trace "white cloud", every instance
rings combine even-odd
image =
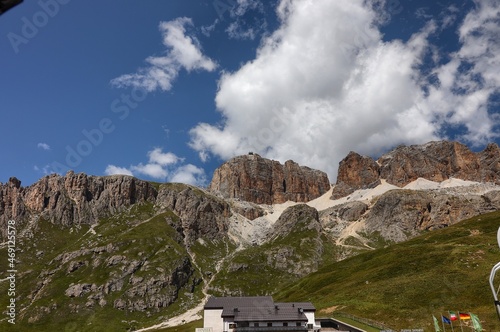
[[[218,25],[226,24],[225,31],[230,39],[239,39],[241,40],[248,39],[252,40],[265,33],[267,29],[268,24],[265,17],[266,7],[265,3],[261,0],[235,0],[230,3],[214,2],[214,6],[220,16],[211,25],[203,26],[201,28],[201,32],[208,38]],[[228,21],[223,17],[228,16]]]
[[[48,144],[44,143],[38,143],[37,146],[39,148],[47,151],[51,150],[50,146]]]
[[[447,125],[465,126],[467,130],[462,139],[480,143],[494,135],[492,117],[487,114],[486,101],[494,90],[498,91],[500,73],[498,69],[499,25],[482,25],[499,13],[491,0],[468,15],[460,32],[462,47],[447,64],[434,69],[441,83],[431,87],[419,69],[427,52],[437,50],[429,41],[429,36],[437,31],[436,24],[431,21],[408,41],[384,41],[375,23],[383,21],[378,13],[362,0],[282,0],[276,9],[283,25],[262,42],[255,59],[245,64],[235,72],[222,74],[215,103],[222,116],[222,124],[215,126],[203,122],[192,129],[190,146],[205,160],[212,154],[225,159],[252,151],[282,161],[292,159],[302,164],[328,171],[331,180],[335,179],[338,163],[351,149],[366,154],[379,154],[399,144],[417,144],[444,137],[443,130]],[[460,73],[459,65],[464,57],[475,65],[470,73]],[[485,84],[482,88],[477,82],[477,75],[484,77]],[[466,92],[457,93],[457,87]]]
[[[244,15],[248,12],[250,11],[254,11],[263,12],[264,10],[264,6],[261,0],[237,0],[235,6],[234,5],[231,9],[230,14],[232,17],[240,17]]]
[[[46,165],[41,168],[36,165],[32,168],[37,172],[46,175],[52,174],[53,173],[51,165]]]
[[[168,171],[162,166],[158,164],[145,164],[145,165],[141,163],[141,164],[129,167],[133,174],[141,174],[156,179],[164,179],[168,176]]]
[[[264,4],[259,0],[237,0],[236,4],[230,9],[230,16],[233,20],[228,26],[225,31],[231,39],[248,39],[253,40],[267,29],[267,22],[264,16]],[[248,13],[252,13],[251,15],[247,15]]]
[[[181,158],[170,152],[164,153],[161,148],[155,148],[147,153],[148,159],[148,164],[140,163],[137,165],[132,165],[128,168],[111,165],[108,165],[105,171],[105,175],[122,174],[136,176],[145,176],[157,180],[169,182],[178,182],[205,187],[207,179],[204,170],[191,164],[182,164],[185,158]]]
[[[219,23],[220,22],[219,19],[217,19],[210,25],[206,26],[202,26],[201,29],[202,33],[207,37],[210,37],[211,33],[215,30],[216,27]]]
[[[174,154],[170,152],[164,153],[163,153],[161,148],[156,148],[149,152],[148,151],[149,161],[150,163],[154,163],[163,166],[171,165],[183,160],[183,159],[178,157]]]
[[[187,164],[180,167],[175,170],[169,180],[171,182],[176,182],[194,185],[204,185],[207,181],[204,170],[195,166],[191,164]]]
[[[255,39],[258,32],[254,30],[255,29],[251,27],[249,28],[242,27],[241,23],[237,21],[235,21],[230,24],[226,30],[230,38],[235,39],[248,39],[252,40]]]
[[[159,57],[152,56],[145,59],[149,66],[139,69],[137,73],[123,75],[112,80],[111,84],[118,87],[133,87],[145,89],[150,92],[159,89],[165,91],[171,90],[173,82],[177,77],[181,69],[189,71],[200,70],[212,71],[216,69],[217,65],[214,61],[204,55],[201,50],[201,46],[197,38],[186,34],[186,28],[194,25],[190,18],[183,17],[167,22],[160,22],[159,29],[162,35],[164,45],[168,50],[167,55]]]
[[[458,51],[452,54],[449,62],[435,69],[435,73],[439,80],[439,84],[431,88],[426,103],[428,108],[434,107],[439,120],[440,125],[464,126],[466,130],[463,139],[474,145],[483,145],[500,135],[493,129],[498,124],[498,120],[495,116],[488,113],[488,102],[490,97],[500,91],[500,26],[497,21],[500,14],[500,2],[487,0],[476,3],[477,7],[467,14],[459,29],[459,38],[462,46]]]
[[[127,175],[131,176],[133,175],[132,172],[125,168],[119,167],[112,165],[108,165],[105,171],[105,174],[108,175]]]

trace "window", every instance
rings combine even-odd
[[[288,326],[288,323],[287,322],[283,322],[283,326],[286,327]]]
[[[301,326],[301,322],[296,322],[296,326]]]
[[[259,327],[259,323],[257,322],[258,323],[254,323],[254,327]]]
[[[229,325],[229,329],[235,329],[236,328],[236,324],[232,323],[230,324]]]
[[[268,327],[272,327],[272,323],[270,322],[268,322],[267,325]]]
[[[314,329],[313,328],[313,324],[307,324],[307,328],[310,330]]]

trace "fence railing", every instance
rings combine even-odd
[[[336,313],[336,314],[339,318],[344,317],[358,322],[366,325],[374,327],[381,330],[392,330],[392,328],[384,324],[370,319],[358,317],[353,315],[341,312]]]

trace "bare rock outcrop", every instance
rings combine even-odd
[[[269,204],[282,203],[287,201],[306,202],[322,195],[330,189],[330,184],[326,173],[300,165],[290,160],[283,165],[277,161],[266,159],[256,154],[249,154],[231,159],[216,169],[209,187],[210,192],[220,195],[224,198],[238,199],[259,204]]]
[[[420,177],[431,181],[440,182],[452,177],[471,181],[486,182],[481,176],[481,170],[480,155],[470,151],[468,147],[458,142],[441,141],[437,142],[431,142],[423,145],[401,146],[389,153],[382,156],[378,161],[380,165],[380,177],[387,180],[388,183],[402,187]],[[496,174],[495,180],[500,174]]]
[[[421,145],[401,146],[382,156],[376,161],[369,157],[364,157],[352,152],[340,162],[337,182],[332,195],[333,200],[347,195],[359,189],[371,188],[379,184],[381,179],[385,179],[388,183],[402,187],[419,178],[440,182],[452,178],[480,182],[491,182],[500,185],[500,148],[494,143],[490,144],[481,152],[473,152],[466,146],[458,142],[438,141]]]
[[[368,209],[368,205],[362,202],[357,201],[349,202],[339,205],[334,206],[320,212],[320,219],[322,222],[325,220],[329,221],[338,219],[350,222],[360,220],[363,215]]]
[[[265,287],[270,294],[275,288],[277,279],[281,284],[295,280],[305,275],[318,270],[319,266],[327,259],[331,258],[332,254],[323,237],[321,225],[318,218],[318,210],[305,204],[297,204],[287,208],[274,224],[268,235],[268,242],[259,246],[254,246],[236,252],[230,262],[224,267],[224,273],[218,276],[211,287],[211,291],[234,295],[257,294],[263,292],[255,287],[258,283],[260,288]]]
[[[8,220],[13,220],[16,222],[16,226],[21,226],[25,221],[27,217],[27,209],[24,203],[23,198],[25,188],[21,187],[21,181],[14,177],[11,177],[8,182],[4,184],[0,183],[0,238],[2,241],[6,238],[7,226]]]
[[[366,189],[375,187],[381,183],[379,175],[379,166],[372,158],[360,155],[354,152],[350,152],[347,157],[340,161],[338,173],[337,182],[332,195],[332,199],[335,199],[346,196],[359,189]]]
[[[180,218],[180,224],[189,244],[201,237],[213,240],[220,238],[220,234],[226,234],[229,226],[228,221],[231,214],[230,205],[226,202],[204,192],[197,188],[182,184],[165,184],[160,187],[156,201],[157,206],[171,210]]]
[[[319,219],[319,214],[316,209],[305,204],[300,204],[287,208],[273,226],[271,238],[271,243],[278,244],[297,233],[301,234],[301,238],[300,243],[289,243],[288,245],[284,243],[278,246],[273,246],[266,251],[267,257],[267,264],[278,270],[282,270],[294,275],[302,276],[317,270],[320,262],[323,251],[323,245],[320,238],[322,228]]]
[[[44,177],[29,187],[22,187],[20,181],[12,177],[7,184],[0,184],[0,239],[5,239],[7,227],[4,227],[10,219],[15,220],[18,231],[22,230],[30,219],[37,218],[67,227],[83,224],[91,225],[97,223],[100,219],[115,215],[138,203],[147,203],[154,204],[163,210],[168,209],[174,212],[180,219],[179,225],[173,225],[179,227],[179,232],[193,241],[200,237],[215,239],[222,233],[226,233],[228,228],[228,219],[232,213],[228,203],[197,188],[181,184],[166,184],[158,187],[148,182],[128,176],[117,175],[103,177],[91,176],[81,173],[68,172],[65,176],[53,175]]]
[[[258,205],[257,204],[245,201],[236,200],[232,199],[234,200],[229,200],[232,208],[235,212],[241,215],[250,220],[253,220],[257,218],[261,217],[266,214],[265,213],[264,209]]]
[[[496,144],[489,144],[483,151],[478,154],[479,158],[480,167],[480,177],[483,182],[490,182],[499,184],[500,180],[500,147]]]
[[[311,230],[318,232],[321,230],[321,226],[319,222],[319,212],[314,208],[304,204],[299,204],[288,208],[284,211],[273,226],[272,235],[273,238],[286,236],[291,232]]]
[[[155,201],[157,193],[155,189],[150,183],[128,176],[111,176],[105,177],[89,176],[83,173],[77,174],[71,171],[64,176],[52,175],[44,177],[29,187],[21,187],[21,182],[15,178],[11,178],[7,184],[0,184],[0,222],[1,238],[5,238],[6,222],[11,219],[15,220],[18,226],[24,225],[29,217],[36,216],[67,227],[77,224],[94,224],[101,218],[109,216],[122,211],[135,203]]]
[[[500,196],[498,191],[489,192],[485,195],[457,194],[446,190],[421,191],[408,190],[392,190],[380,196],[374,205],[368,212],[366,218],[366,231],[370,233],[377,232],[387,241],[400,242],[417,235],[423,231],[437,229],[449,226],[462,220],[497,210],[500,203]]]

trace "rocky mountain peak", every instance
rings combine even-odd
[[[19,189],[21,185],[21,181],[19,180],[15,177],[10,177],[12,178],[9,178],[8,184],[11,188],[12,187]]]
[[[0,185],[0,225],[4,226],[8,220],[14,219],[21,225],[27,222],[28,218],[35,216],[66,226],[77,224],[94,224],[101,218],[120,212],[131,205],[137,202],[154,201],[157,194],[153,186],[148,182],[139,180],[129,176],[117,176],[103,177],[89,176],[83,173],[77,174],[71,171],[64,176],[53,174],[45,177],[28,187],[21,187],[21,182],[15,178],[11,178],[5,185]],[[1,238],[6,234],[1,233]],[[7,228],[1,227],[2,231]]]
[[[340,163],[338,173],[337,184],[334,189],[337,196],[335,198],[341,197],[347,195],[353,191],[352,188],[361,189],[373,188],[380,184],[380,175],[379,177],[380,168],[378,164],[371,158],[351,151]]]
[[[380,179],[384,179],[391,184],[402,187],[419,178],[440,182],[451,178],[455,178],[470,181],[500,183],[500,148],[495,144],[490,144],[481,152],[473,152],[466,146],[457,142],[440,141],[426,143],[422,145],[400,146],[382,156],[376,161],[369,157],[364,157],[352,152],[340,162],[336,187],[334,189],[332,197],[334,199],[348,195],[356,190],[374,187],[379,183]]]
[[[330,184],[327,174],[321,171],[302,166],[291,160],[286,161],[284,165],[277,161],[262,158],[259,154],[250,154],[236,157],[226,162],[216,169],[209,187],[210,192],[221,196],[227,199],[238,199],[259,204],[269,204],[282,203],[287,201],[306,202],[322,195],[330,189]]]
[[[29,187],[22,187],[21,182],[15,178],[11,178],[6,184],[0,184],[0,239],[5,239],[8,221],[12,219],[20,229],[25,228],[30,220],[40,219],[66,227],[71,227],[75,225],[90,225],[97,224],[100,220],[117,214],[126,210],[136,204],[153,204],[160,209],[173,211],[178,214],[182,223],[180,228],[189,241],[194,241],[197,237],[202,235],[211,238],[215,238],[228,227],[225,222],[230,213],[229,205],[213,196],[204,193],[199,189],[182,184],[153,185],[152,183],[123,175],[104,176],[90,176],[83,173],[76,174],[71,171],[64,176],[54,174],[44,177]]]

